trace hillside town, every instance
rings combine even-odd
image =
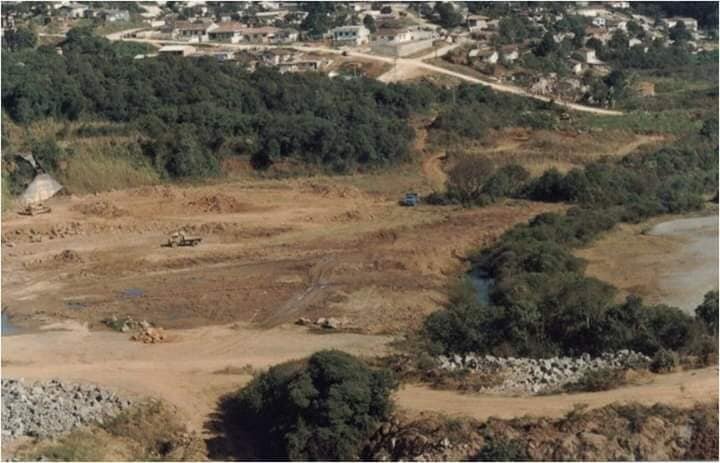
[[[4,3],[2,18],[3,33],[13,32],[19,24],[29,25],[50,41],[77,26],[93,26],[110,31],[109,38],[153,44],[149,52],[136,54],[135,59],[153,58],[162,55],[175,55],[190,58],[206,57],[235,62],[251,70],[259,66],[275,67],[279,72],[318,72],[347,78],[365,75],[385,81],[407,80],[423,76],[417,72],[405,73],[402,60],[419,59],[450,71],[456,71],[485,81],[516,86],[533,95],[606,107],[614,105],[614,96],[608,94],[605,83],[622,59],[665,60],[679,52],[693,54],[716,49],[717,30],[700,27],[696,19],[688,17],[664,17],[644,11],[641,5],[624,2],[504,3],[482,2],[437,2],[397,3],[355,2],[320,4],[297,2],[162,2],[117,2],[22,4]],[[652,95],[654,88],[640,85],[640,93]]]

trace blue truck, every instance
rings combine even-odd
[[[419,202],[419,198],[417,193],[411,193],[413,192],[409,193],[406,193],[405,196],[401,202],[402,206],[412,207],[416,206]]]

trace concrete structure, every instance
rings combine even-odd
[[[78,4],[71,3],[66,5],[61,6],[58,10],[58,15],[69,18],[80,18],[84,17],[85,13],[88,9],[86,5]]]
[[[194,54],[196,51],[195,47],[183,45],[167,45],[159,49],[159,54],[164,55],[172,55],[185,57]]]
[[[372,43],[372,49],[375,53],[388,56],[398,57],[407,56],[427,49],[432,48],[434,39],[438,36],[434,31],[420,29],[416,28],[382,29],[378,30]]]
[[[509,45],[501,47],[500,52],[502,61],[506,63],[512,63],[519,58],[519,50],[517,46],[513,45]]]
[[[698,22],[696,19],[687,17],[675,17],[663,19],[663,23],[669,28],[675,27],[677,23],[680,22],[684,23],[687,30],[694,32],[698,30]]]
[[[259,27],[257,28],[246,28],[241,33],[241,41],[253,43],[270,43],[275,41],[277,34],[281,32],[281,29],[273,27]]]
[[[488,22],[489,18],[485,16],[477,15],[469,15],[467,19],[467,23],[468,29],[472,32],[478,32],[484,30],[488,28]]]
[[[486,63],[493,64],[497,63],[499,56],[498,52],[496,50],[488,49],[474,49],[469,52],[468,56],[471,58],[476,58]]]
[[[241,41],[243,32],[249,27],[239,22],[223,22],[218,24],[218,27],[208,32],[208,36],[209,40],[214,41],[233,43],[237,43]]]
[[[19,198],[21,204],[27,205],[47,200],[60,191],[63,187],[53,178],[48,174],[44,173],[36,176]]]
[[[330,31],[334,43],[338,45],[352,45],[356,46],[358,45],[367,44],[369,40],[369,30],[363,26],[342,26],[334,28]]]
[[[602,62],[597,59],[596,52],[594,49],[587,48],[583,48],[577,51],[581,56],[583,61],[588,64],[601,64]]]
[[[607,20],[603,17],[597,16],[592,19],[592,24],[597,27],[606,27],[607,25]]]
[[[209,32],[210,32],[218,28],[219,26],[213,22],[209,22],[199,21],[195,22],[183,21],[177,21],[172,28],[172,38],[179,40],[186,40],[190,42],[205,42],[209,40]]]

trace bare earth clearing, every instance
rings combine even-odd
[[[251,176],[216,184],[144,187],[92,195],[59,197],[49,202],[53,213],[29,218],[9,211],[3,215],[3,303],[14,323],[27,329],[50,325],[51,329],[1,338],[3,375],[31,379],[58,378],[96,383],[130,394],[158,396],[177,406],[194,430],[203,430],[220,396],[245,384],[251,377],[249,372],[328,348],[341,349],[357,355],[376,356],[388,351],[394,336],[417,328],[429,313],[443,306],[447,281],[465,267],[462,257],[470,250],[489,244],[514,224],[526,221],[539,213],[564,209],[562,205],[510,201],[478,209],[422,206],[404,209],[397,204],[404,191],[426,192],[442,187],[444,153],[426,151],[423,131],[416,146],[420,160],[380,174],[265,181]],[[597,406],[617,400],[663,401],[682,405],[694,400],[712,400],[713,369],[654,378],[654,383],[591,395],[512,398],[482,395],[471,396],[408,386],[397,394],[399,405],[412,411],[429,410],[483,416],[521,416],[527,413],[554,415],[570,409],[574,403],[585,401]],[[99,321],[113,315],[151,321],[167,329],[168,343],[150,345],[129,341],[130,333],[109,332]],[[349,329],[326,333],[291,325],[298,317],[335,317],[348,319]],[[169,233],[182,228],[203,237],[201,246],[185,248],[162,247]]]
[[[638,294],[651,303],[662,303],[679,307],[692,315],[696,306],[701,303],[706,292],[718,288],[718,218],[716,210],[713,215],[699,218],[682,218],[675,220],[664,218],[637,225],[622,225],[587,248],[578,251],[577,255],[588,260],[587,274],[611,283],[620,289],[619,297],[623,298],[628,294]]]

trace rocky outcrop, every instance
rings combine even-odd
[[[130,406],[130,401],[119,397],[114,393],[93,385],[71,384],[55,380],[45,382],[27,383],[22,380],[2,379],[2,436],[3,440],[24,436],[37,437],[49,437],[69,431],[76,427],[105,420]]]
[[[718,411],[716,402],[696,406],[690,409],[681,409],[660,405],[650,407],[634,404],[609,406],[589,411],[578,409],[559,419],[535,418],[522,418],[510,420],[491,419],[483,423],[468,419],[428,415],[413,418],[397,417],[380,428],[367,445],[363,458],[367,460],[394,461],[482,460],[581,461],[612,460],[718,460]]]
[[[588,372],[607,369],[647,368],[651,359],[644,355],[626,349],[613,353],[605,353],[598,357],[593,358],[586,354],[579,357],[555,357],[546,359],[516,358],[511,357],[505,358],[488,355],[466,354],[468,355],[438,356],[439,369],[451,371],[464,369],[479,373],[499,375],[502,379],[502,384],[482,389],[489,392],[532,393],[544,393],[561,391],[566,385],[577,382]]]

